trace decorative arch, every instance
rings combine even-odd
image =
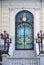
[[[15,21],[15,49],[22,50],[30,50],[34,49],[34,17],[32,13],[26,10],[23,10],[21,11],[16,14]]]

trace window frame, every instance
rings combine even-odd
[[[34,21],[33,19],[32,26],[32,34],[33,32],[32,37],[32,43],[33,41],[32,45],[33,45],[31,49],[29,48],[30,49],[25,48],[21,49],[23,48],[17,48],[17,25],[24,23],[24,22],[17,22],[15,18],[15,50],[34,50]],[[26,23],[30,25],[30,22],[25,22]],[[18,13],[19,13],[19,12],[18,11]]]

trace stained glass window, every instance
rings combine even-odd
[[[15,20],[16,18],[16,23],[15,21],[16,25],[16,44],[15,42],[16,46],[15,44],[17,50],[18,48],[19,50],[24,49],[24,50],[27,49],[33,49],[34,47],[33,48],[34,38],[33,29],[34,31],[33,26],[34,22],[33,24],[34,19],[33,21],[34,17],[33,19],[33,14],[30,12],[26,10],[22,10],[24,11],[19,11],[21,12],[17,13]]]

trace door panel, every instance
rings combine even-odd
[[[17,48],[22,48],[25,49],[23,48],[28,49],[32,48],[32,28],[28,25],[30,24],[24,23],[23,24],[19,24],[17,28]]]

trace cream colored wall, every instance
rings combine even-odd
[[[0,32],[3,32],[5,29],[9,34],[9,25],[10,27],[9,20],[9,12],[8,8],[0,8]]]
[[[43,20],[42,26],[43,24],[43,33],[44,31],[44,7],[42,10],[43,13],[42,18],[43,16],[42,22]]]
[[[19,11],[23,10],[22,8],[18,8],[18,9],[17,8],[2,8],[2,9],[0,8],[0,32],[3,32],[5,29],[10,35],[13,38],[15,37],[15,16]],[[39,31],[40,30],[40,27],[42,25],[42,23],[40,23],[41,22],[41,12],[40,12],[40,9],[34,9],[34,8],[27,8],[25,10],[29,10],[30,12],[32,12],[33,15],[34,15],[34,36],[36,36],[35,33],[37,34],[37,31]],[[44,14],[44,9],[42,13]],[[44,28],[44,23],[43,23],[43,28]],[[44,17],[42,17],[43,19],[44,20]],[[42,22],[44,22],[43,20]],[[38,30],[36,31],[36,30]],[[44,15],[43,15],[44,16]]]
[[[0,33],[1,31],[1,7],[0,9]]]
[[[34,44],[36,44],[35,38],[37,37],[37,34],[40,30],[40,9],[29,8],[25,8],[25,10],[27,10],[31,12],[34,16]],[[11,8],[9,9],[10,13],[10,34],[13,40],[14,45],[15,43],[14,44],[15,38],[15,17],[18,12],[24,9],[22,8],[17,8],[19,9],[15,8],[16,9]],[[16,50],[14,50],[15,54],[14,52],[14,56],[16,56],[15,53],[16,55]],[[21,50],[20,52],[22,53]],[[31,53],[32,54],[32,50]],[[36,46],[34,48],[37,46],[33,45]],[[12,51],[13,51],[13,50],[12,49]],[[18,51],[17,50],[17,52],[18,52]],[[33,54],[34,54],[34,53],[33,52]],[[17,56],[18,56],[18,55],[17,54]],[[31,56],[32,56],[33,55],[31,55]]]
[[[5,30],[9,33],[11,38],[12,38],[14,44],[15,42],[15,17],[18,12],[24,9],[22,8],[17,8],[19,9],[15,8],[3,8],[1,9],[0,7],[0,33],[4,31]],[[38,8],[39,9],[35,8],[25,8],[25,10],[27,10],[31,12],[32,12],[32,13],[34,16],[34,41],[36,44],[35,38],[37,37],[37,33],[42,29],[44,33],[44,9],[42,9],[42,10]]]
[[[5,29],[13,38],[15,34],[14,35],[15,31],[15,16],[19,11],[23,10],[23,9],[18,8],[20,9],[14,8],[3,8],[1,9],[0,7],[0,32],[3,32]],[[30,13],[31,11],[34,16],[34,29],[35,33],[34,33],[35,35],[36,31],[40,26],[39,23],[40,25],[40,18],[41,14],[40,16],[40,10],[39,9],[29,8],[31,9],[27,8],[28,9],[24,9],[29,11],[30,11]],[[38,24],[39,27],[37,27]],[[36,24],[36,28],[35,26]]]

